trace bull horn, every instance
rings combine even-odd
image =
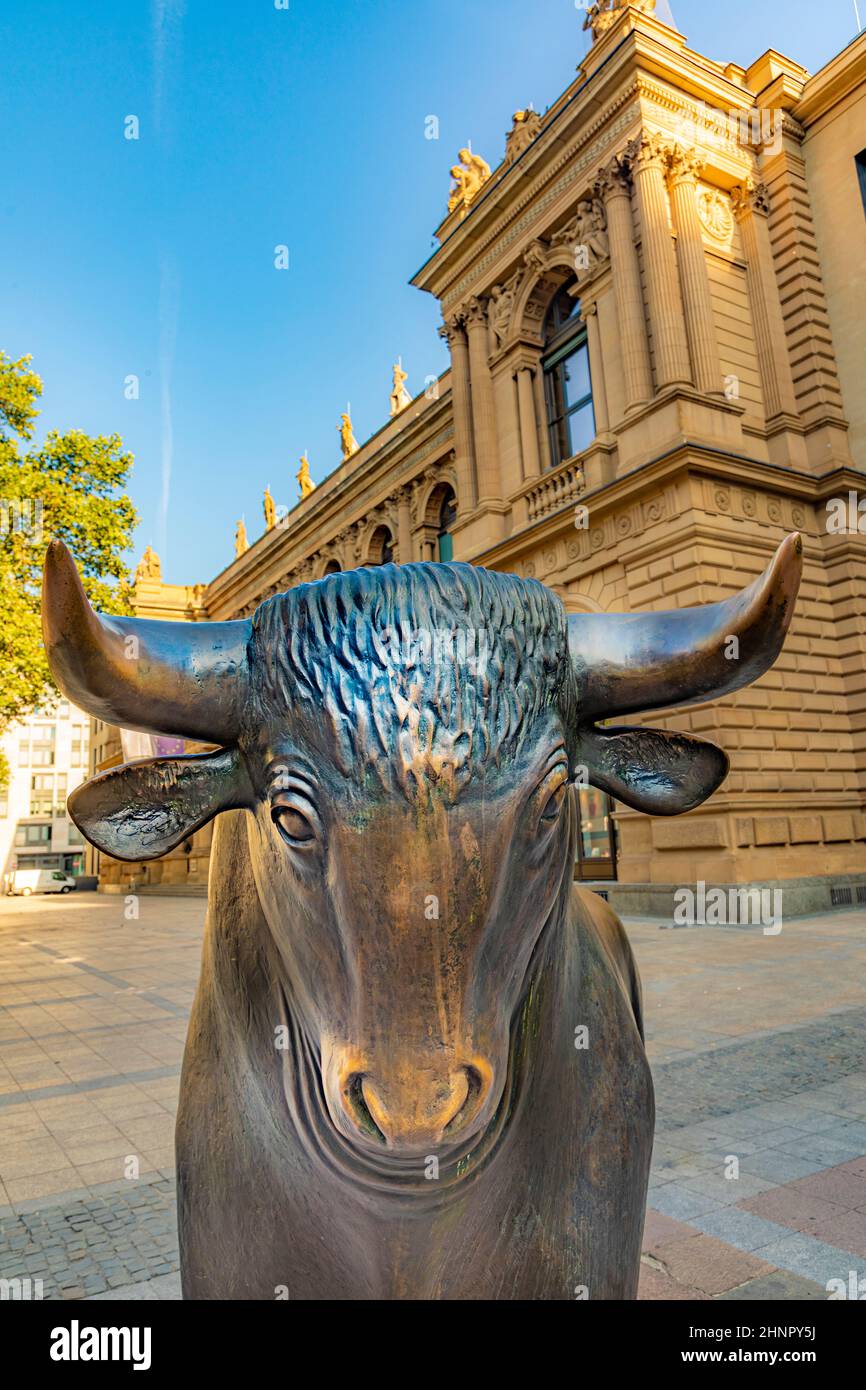
[[[237,742],[248,683],[247,646],[251,630],[250,620],[204,623],[200,624],[97,615],[88,601],[71,554],[63,542],[55,538],[48,547],[44,569],[42,615],[43,637],[49,665],[58,687],[68,699],[93,716],[117,726],[146,732],[172,734],[224,744]]]
[[[716,699],[755,681],[772,665],[781,650],[790,622],[802,572],[802,538],[794,532],[783,541],[763,575],[735,596],[717,603],[678,610],[629,614],[574,614],[569,617],[569,644],[577,685],[577,717],[581,726],[596,719]]]

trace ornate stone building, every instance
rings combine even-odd
[[[609,804],[600,793],[581,792],[584,830],[578,874],[612,880],[610,895],[622,909],[669,910],[674,886],[692,883],[787,885],[787,912],[866,899],[866,506],[860,530],[858,499],[866,494],[866,328],[866,35],[815,76],[773,50],[745,69],[696,54],[680,33],[658,21],[649,0],[639,5],[600,4],[588,13],[594,42],[572,85],[546,113],[518,112],[499,167],[462,184],[436,234],[439,245],[411,282],[440,301],[451,367],[204,588],[182,616],[219,619],[248,614],[270,593],[356,565],[455,558],[544,580],[572,611],[660,609],[719,600],[752,580],[790,529],[805,536],[805,582],[793,631],[777,667],[757,685],[717,705],[653,721],[715,739],[731,756],[730,778],[703,808],[681,819],[653,819]],[[845,530],[828,522],[839,500],[854,498]],[[155,610],[143,589],[141,612]]]

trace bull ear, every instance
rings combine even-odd
[[[728,773],[728,757],[714,744],[678,733],[639,727],[601,728],[592,727],[580,731],[577,761],[586,767],[590,782],[632,808],[655,815],[674,815],[688,811],[699,805],[717,789]]]
[[[164,855],[221,811],[251,805],[254,798],[246,771],[237,749],[224,749],[216,753],[136,761],[103,773],[77,788],[69,797],[68,808],[73,821],[85,837],[100,850],[116,858],[129,861],[146,861]]]

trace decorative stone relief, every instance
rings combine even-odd
[[[551,246],[568,246],[578,281],[584,279],[609,257],[609,246],[606,211],[602,198],[597,193],[591,198],[582,199],[578,206],[576,216],[551,238]]]
[[[697,204],[699,218],[704,229],[717,241],[726,242],[730,240],[733,230],[734,220],[729,199],[719,190],[702,184],[698,189]]]

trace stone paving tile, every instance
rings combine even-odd
[[[699,1234],[681,1241],[677,1241],[665,1246],[659,1258],[665,1272],[681,1283],[712,1296],[744,1284],[749,1280],[772,1272],[773,1266],[767,1260],[739,1250],[711,1236]]]
[[[758,1248],[754,1254],[770,1263],[813,1280],[825,1288],[831,1279],[842,1279],[847,1284],[849,1272],[854,1264],[851,1253],[820,1241],[808,1234],[792,1233],[791,1235]]]
[[[114,1288],[102,1293],[91,1295],[93,1301],[104,1301],[109,1300],[132,1301],[181,1300],[180,1273],[173,1273],[158,1276],[146,1281]]]
[[[777,1270],[717,1296],[720,1301],[744,1301],[748,1300],[763,1301],[827,1301],[827,1289],[811,1280],[785,1270]]]
[[[838,1204],[788,1185],[783,1187],[777,1187],[753,1197],[745,1199],[740,1205],[742,1209],[765,1219],[799,1232],[812,1232],[817,1223],[832,1217],[846,1214],[846,1209]]]
[[[823,1160],[806,1155],[810,1150],[805,1146],[797,1156],[786,1151],[775,1149],[766,1149],[744,1157],[741,1163],[741,1172],[779,1184],[786,1184],[798,1178],[803,1178],[819,1171],[826,1166]]]
[[[705,1234],[710,1235],[749,1253],[776,1241],[785,1239],[789,1233],[788,1228],[735,1207],[726,1207],[714,1212],[704,1214],[694,1218],[693,1226]]]
[[[812,1137],[808,1151],[810,1160],[817,1160],[823,1166],[834,1166],[862,1155],[863,1145],[855,1142],[847,1143],[827,1139],[822,1133]],[[778,1146],[780,1152],[798,1158],[803,1154],[803,1144],[786,1142]]]
[[[654,1208],[663,1214],[678,1220],[688,1222],[702,1214],[717,1210],[719,1205],[714,1199],[703,1194],[693,1192],[678,1183],[671,1182],[657,1188],[650,1186],[648,1199]]]
[[[848,1210],[839,1214],[822,1218],[817,1221],[811,1231],[816,1238],[822,1241],[848,1251],[862,1259],[866,1259],[866,1213]]]
[[[791,1185],[794,1189],[838,1203],[848,1209],[866,1211],[866,1173],[851,1170],[850,1165],[839,1165],[795,1181]]]
[[[642,1301],[709,1301],[710,1296],[698,1290],[685,1286],[663,1270],[657,1269],[644,1260],[641,1265],[639,1282],[638,1299]]]
[[[685,1189],[712,1199],[720,1207],[737,1205],[746,1198],[773,1188],[773,1184],[768,1180],[743,1174],[737,1179],[728,1179],[721,1170],[702,1174],[696,1178],[687,1178],[682,1181],[682,1185]]]
[[[700,1233],[694,1226],[671,1218],[649,1207],[646,1214],[643,1241],[643,1252],[655,1256],[664,1246],[676,1241],[689,1238]]]

